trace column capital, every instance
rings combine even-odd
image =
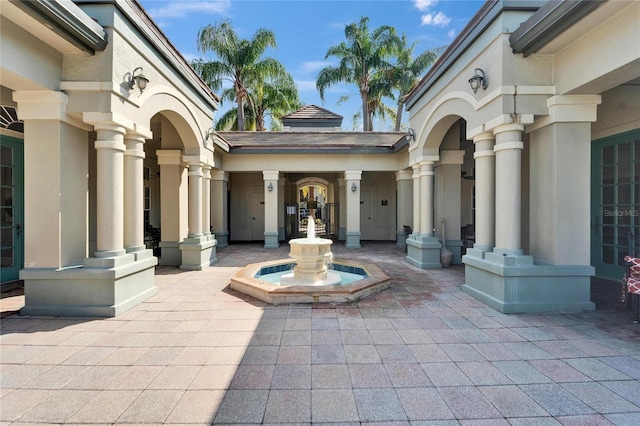
[[[494,136],[493,132],[482,132],[475,134],[472,138],[472,140],[474,144],[485,141],[489,140],[491,141],[495,140],[495,136]]]
[[[507,130],[495,130],[504,126],[515,125],[521,125],[523,129],[525,124],[530,124],[534,122],[534,114],[517,114],[502,114],[484,124],[485,131],[489,132],[498,133],[502,131],[509,131]]]
[[[135,124],[130,120],[117,114],[111,113],[89,112],[82,113],[82,118],[84,122],[93,126],[95,130],[113,130],[118,129],[118,131],[124,134],[127,130],[131,130],[135,129]]]
[[[156,152],[158,165],[182,165],[182,152],[179,150],[157,150]]]
[[[211,180],[220,181],[224,181],[228,182],[229,180],[229,173],[222,170],[216,169],[212,169],[211,172]]]
[[[264,170],[266,171],[263,171],[263,180],[268,181],[266,180],[277,181],[279,178],[279,171],[268,170]]]
[[[442,165],[462,165],[464,162],[464,156],[465,150],[441,150],[441,154],[439,164]]]
[[[549,117],[552,122],[593,122],[597,121],[597,107],[601,102],[601,95],[559,95],[553,96],[547,99],[547,105],[549,109]]]
[[[405,169],[403,170],[398,171],[394,174],[396,175],[396,179],[397,181],[406,180],[411,180],[412,178],[412,171],[410,170]]]
[[[345,171],[344,174],[346,180],[361,180],[362,172],[363,171],[359,170],[357,171]]]
[[[187,163],[190,167],[193,165],[197,165],[201,167],[206,163],[201,157],[197,155],[193,155],[189,156],[186,155],[182,157],[183,161]]]
[[[507,124],[502,124],[497,126],[492,129],[495,136],[501,133],[512,132],[523,132],[524,130],[524,124],[518,123],[505,123]]]

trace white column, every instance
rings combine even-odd
[[[214,232],[218,247],[226,247],[228,243],[228,193],[229,174],[221,170],[211,170],[211,177],[212,194],[211,199],[211,215]]]
[[[412,229],[414,234],[419,234],[421,222],[420,217],[421,217],[420,210],[421,206],[420,173],[420,164],[415,164],[412,166],[413,172],[412,176],[413,186],[413,224]]]
[[[412,218],[413,208],[411,182],[412,175],[409,170],[396,171],[397,198],[398,224],[399,228],[397,231],[398,235],[404,235],[403,226],[412,224]]]
[[[96,194],[97,198],[97,240],[95,256],[99,258],[119,256],[125,254],[123,237],[124,233],[124,190],[123,186],[124,162],[124,153],[126,149],[124,141],[125,128],[115,124],[95,123],[94,128],[97,134],[95,145],[97,152],[97,168],[96,172],[97,184]]]
[[[203,166],[202,189],[202,230],[204,235],[211,235],[211,205],[210,201],[211,193],[211,166],[204,164]]]
[[[145,137],[139,133],[127,132],[124,137],[124,141],[126,148],[124,155],[124,246],[127,252],[135,252],[145,249],[144,240],[144,196],[143,165],[145,156],[144,147]]]
[[[265,202],[264,206],[265,212],[265,248],[275,248],[279,246],[278,239],[279,234],[278,231],[278,215],[279,171],[263,171],[264,189],[264,198]]]
[[[184,159],[189,163],[188,180],[189,191],[188,212],[188,226],[189,230],[188,234],[189,238],[195,238],[203,236],[202,227],[202,213],[203,209],[202,204],[202,190],[203,170],[202,163],[198,160],[187,158]]]
[[[518,123],[500,125],[492,130],[497,140],[494,147],[496,171],[495,238],[496,251],[500,253],[517,255],[522,254],[521,245],[521,156],[523,147],[522,134],[525,125]]]
[[[345,171],[345,186],[347,209],[346,244],[346,248],[360,248],[360,192],[362,171]]]
[[[346,240],[346,227],[347,215],[346,192],[346,181],[342,178],[338,178],[338,193],[339,223],[338,236],[339,240]]]
[[[422,161],[420,164],[420,190],[421,194],[420,211],[420,231],[421,235],[430,236],[434,236],[433,232],[434,226],[434,191],[434,161]]]
[[[472,137],[475,148],[474,158],[475,162],[475,239],[474,248],[483,251],[488,251],[492,249],[494,244],[495,230],[495,166],[494,135],[490,132],[482,132]]]

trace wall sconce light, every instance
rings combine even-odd
[[[476,67],[474,76],[468,80],[471,88],[475,95],[480,87],[484,90],[486,90],[488,83],[488,79],[486,75],[482,69]]]
[[[205,141],[213,138],[215,131],[213,127],[210,127],[205,133]]]
[[[407,134],[409,135],[414,142],[416,139],[415,135],[415,131],[411,128],[408,128]]]
[[[142,73],[143,70],[142,67],[136,67],[131,74],[131,77],[129,81],[129,90],[133,89],[136,84],[139,89],[141,93],[146,89],[148,82],[149,84],[149,79],[145,77]],[[141,71],[137,76],[136,71]]]
[[[356,192],[357,188],[356,184],[354,183],[356,182],[353,182],[351,188],[352,192]]]
[[[270,182],[267,188],[269,192],[272,192],[273,190],[273,186],[271,182]]]

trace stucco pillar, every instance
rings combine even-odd
[[[180,150],[156,150],[160,170],[161,214],[161,240],[160,244],[161,254],[159,261],[161,265],[179,266],[183,260],[179,245],[188,232],[187,216],[188,204],[188,192],[186,168],[182,160],[182,154]]]
[[[80,127],[64,122],[68,97],[65,93],[45,91],[13,92],[13,99],[17,102],[20,119],[24,121],[24,224],[24,271],[33,268],[49,268],[56,270],[64,267],[81,265],[89,254],[88,217],[88,158],[90,148],[88,133],[91,127],[86,124]]]
[[[346,225],[346,242],[345,246],[348,248],[360,248],[360,195],[362,171],[346,171],[344,176],[345,176],[346,207],[347,212]]]
[[[278,240],[283,242],[286,238],[285,221],[284,207],[285,203],[285,193],[286,179],[282,176],[278,181],[278,198],[277,205],[278,227]]]
[[[422,268],[441,268],[440,257],[441,244],[433,234],[433,226],[434,216],[433,211],[434,191],[434,163],[439,159],[438,155],[429,157],[412,166],[413,170],[412,176],[413,186],[413,234],[406,240],[407,248],[407,255],[405,259],[412,265]]]
[[[339,220],[338,239],[342,241],[346,240],[346,220],[347,216],[346,191],[346,181],[342,178],[338,178],[338,196]]]
[[[265,241],[264,248],[275,248],[279,247],[278,217],[279,207],[278,209],[279,177],[279,171],[263,171],[264,189],[264,194],[265,224],[264,233]]]
[[[420,234],[429,237],[434,236],[433,230],[434,226],[434,161],[422,161],[420,164]]]
[[[202,181],[202,227],[203,235],[207,236],[211,236],[211,204],[210,200],[211,194],[211,165],[203,164],[202,170],[203,174]]]
[[[203,200],[203,167],[199,158],[193,159],[186,157],[184,158],[188,163],[188,182],[189,192],[188,215],[188,226],[189,230],[188,234],[189,238],[195,238],[203,236],[202,224]]]
[[[398,228],[396,231],[396,245],[403,248],[406,246],[406,239],[403,226],[407,225],[411,226],[413,219],[412,174],[410,170],[402,170],[396,172],[397,197],[398,224]]]
[[[211,210],[212,224],[216,241],[218,247],[227,247],[229,238],[228,223],[228,190],[229,174],[222,170],[211,170]]]
[[[97,134],[97,139],[94,145],[97,152],[97,168],[96,172],[97,186],[96,190],[97,208],[97,236],[95,257],[99,258],[114,257],[125,254],[124,245],[124,184],[123,180],[124,172],[124,153],[126,149],[124,142],[125,128],[114,123],[94,123],[94,128]]]
[[[441,149],[440,154],[440,158],[437,169],[437,178],[435,179],[436,191],[435,209],[436,213],[434,226],[435,230],[435,234],[452,254],[452,264],[461,264],[461,259],[462,243],[460,231],[461,223],[461,166],[464,161],[464,150]]]
[[[521,158],[523,146],[522,135],[525,125],[518,123],[500,125],[493,130],[496,139],[494,148],[496,172],[495,213],[495,247],[494,252],[501,254],[514,255],[522,255],[521,242]]]
[[[549,119],[535,124],[529,133],[531,152],[530,252],[537,260],[555,265],[591,265],[591,247],[589,239],[591,232],[591,123],[597,120],[597,106],[601,100],[598,95],[561,95],[546,99],[549,110]]]
[[[495,139],[493,133],[481,131],[483,132],[473,135],[468,135],[472,139],[475,146],[474,159],[475,163],[475,241],[473,249],[468,250],[467,254],[482,257],[483,252],[491,251],[494,245],[495,231],[495,153],[493,148]]]
[[[127,252],[137,252],[146,249],[144,242],[144,195],[143,166],[145,155],[144,149],[145,135],[135,132],[127,132],[124,137],[124,141],[126,148],[124,155],[124,246]],[[150,131],[147,137],[151,138]]]
[[[420,234],[420,210],[421,206],[420,169],[420,164],[415,164],[412,166],[413,174],[412,172],[413,192],[413,216],[412,220],[413,224],[412,228],[413,234]]]

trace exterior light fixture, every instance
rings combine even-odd
[[[213,127],[210,127],[205,133],[205,141],[213,138],[215,131]]]
[[[269,192],[272,192],[273,190],[273,186],[271,182],[270,182],[267,188]]]
[[[356,182],[354,182],[351,187],[352,192],[356,192],[357,188],[356,184],[354,183]]]
[[[407,132],[409,137],[414,141],[416,140],[416,137],[414,129],[410,128],[409,127]]]
[[[149,79],[145,77],[142,73],[143,70],[142,67],[138,67],[133,70],[128,84],[129,90],[133,89],[135,84],[139,89],[141,93],[146,89],[148,82],[149,84]],[[136,75],[136,71],[140,71],[140,73]]]
[[[482,69],[476,67],[474,76],[469,79],[468,82],[475,95],[481,86],[483,90],[486,90],[488,83],[488,79],[486,75]]]

